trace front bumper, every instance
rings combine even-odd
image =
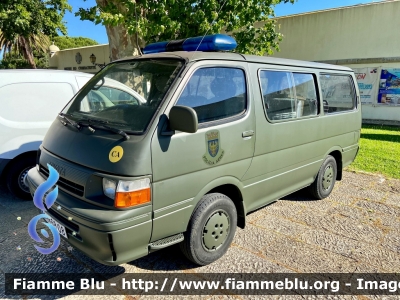
[[[148,254],[148,246],[151,235],[152,226],[151,213],[151,206],[135,209],[134,217],[131,210],[112,210],[91,204],[75,197],[59,188],[59,192],[56,202],[45,212],[66,228],[68,239],[61,237],[74,247],[80,250],[90,257],[99,262],[106,265],[118,265],[125,262],[131,261],[144,256]],[[32,168],[28,173],[26,181],[29,186],[31,194],[34,195],[37,187],[45,181],[36,168]]]

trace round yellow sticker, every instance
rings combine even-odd
[[[122,158],[123,154],[123,148],[120,146],[115,146],[114,149],[113,147],[109,153],[109,158],[110,162],[115,163],[119,161]]]

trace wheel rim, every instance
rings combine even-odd
[[[208,251],[215,251],[224,244],[228,236],[230,226],[229,217],[224,211],[220,210],[211,215],[211,216],[206,223],[203,229],[203,244],[204,248]]]
[[[27,193],[29,193],[29,186],[26,185],[24,180],[28,173],[28,171],[33,167],[28,167],[21,172],[18,177],[18,184],[21,190],[22,190]]]
[[[325,190],[327,190],[331,187],[333,179],[333,169],[332,165],[328,165],[326,169],[325,170],[322,180],[322,185]]]

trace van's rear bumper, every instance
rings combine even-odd
[[[342,156],[342,160],[343,168],[351,164],[355,159],[359,151],[359,146],[360,145],[356,144],[349,147],[343,149]]]
[[[57,200],[50,209],[44,212],[65,227],[69,239],[60,236],[70,244],[98,262],[108,265],[118,265],[144,256],[148,254],[148,246],[152,228],[151,213],[147,213],[136,217],[116,222],[107,222],[107,218],[102,218],[111,210],[92,205],[65,192],[59,189]],[[34,195],[37,187],[45,181],[36,168],[32,168],[28,173],[27,180],[31,194]],[[97,219],[88,219],[85,215],[85,210],[97,210]],[[126,215],[126,211],[112,211],[113,215],[117,214]],[[60,209],[56,208],[60,205]],[[122,224],[130,224],[125,226]]]

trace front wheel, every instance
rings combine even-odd
[[[32,168],[36,166],[36,160],[35,156],[25,156],[18,159],[11,164],[8,170],[7,177],[7,185],[11,193],[17,197],[24,200],[32,200],[32,197],[30,193],[29,188],[25,183],[24,179],[28,172]]]
[[[320,200],[325,198],[329,196],[333,189],[336,180],[337,174],[337,166],[335,158],[329,155],[328,155],[321,167],[314,182],[309,186],[309,191],[315,198]]]
[[[237,214],[235,205],[230,198],[222,194],[216,193],[212,193],[204,196],[201,200],[190,220],[187,232],[184,235],[184,240],[180,245],[183,254],[191,261],[199,265],[206,265],[215,261],[224,255],[227,251],[233,239],[236,230],[237,222]]]

